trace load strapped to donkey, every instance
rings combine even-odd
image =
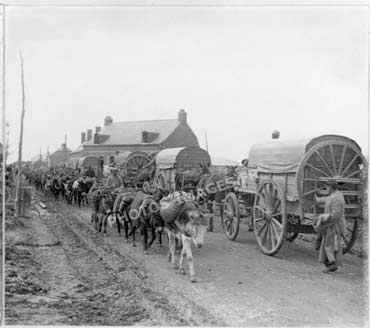
[[[162,189],[170,192],[177,191],[195,191],[200,178],[204,173],[208,173],[208,169],[211,164],[211,160],[207,151],[201,148],[189,147],[182,147],[178,148],[171,148],[160,151],[155,158],[156,169],[154,181]]]
[[[347,231],[343,239],[344,252],[348,252],[353,245],[356,239],[359,220],[363,219],[363,210],[365,193],[364,189],[367,179],[367,163],[358,144],[354,141],[346,137],[335,135],[324,135],[311,139],[305,139],[289,141],[275,140],[253,146],[249,154],[249,160],[247,168],[239,173],[238,182],[233,192],[228,192],[223,202],[222,217],[224,231],[228,238],[233,240],[237,237],[241,218],[245,218],[253,230],[259,246],[263,253],[270,255],[277,253],[285,240],[292,241],[301,233],[310,234],[314,233],[313,221],[316,216],[324,211],[323,204],[316,203],[315,195],[326,196],[325,182],[335,179],[339,184],[339,188],[344,195],[346,203],[345,210],[347,225]]]

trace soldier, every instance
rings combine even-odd
[[[336,271],[342,264],[343,253],[341,241],[342,236],[346,232],[345,209],[345,200],[343,194],[338,189],[339,187],[337,181],[333,180],[327,181],[327,189],[329,193],[329,197],[323,197],[319,198],[315,196],[316,202],[325,202],[325,210],[324,214],[320,215],[315,225],[315,227],[319,234],[318,243],[320,243],[319,254],[319,262],[324,264],[327,268],[323,272],[328,273]]]
[[[117,168],[111,168],[111,173],[106,182],[106,187],[109,189],[116,189],[121,187],[122,186],[122,182],[118,175],[118,171]]]

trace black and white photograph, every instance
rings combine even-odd
[[[1,116],[1,264],[0,299],[2,326],[155,326],[270,327],[369,327],[368,242],[369,68],[369,0],[299,1],[202,0],[198,1],[36,0],[0,0]]]

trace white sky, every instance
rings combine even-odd
[[[28,159],[49,146],[51,151],[56,150],[64,140],[64,133],[68,134],[68,146],[73,149],[79,145],[81,131],[103,125],[105,115],[111,115],[115,121],[176,118],[179,108],[187,110],[189,124],[197,135],[201,146],[205,147],[204,131],[207,130],[209,151],[213,156],[227,157],[239,161],[247,156],[250,148],[254,143],[269,139],[274,128],[280,130],[282,139],[334,133],[354,138],[367,154],[368,143],[368,7],[280,7],[8,7],[6,19],[6,119],[10,123],[11,161],[16,160],[21,105],[19,49],[23,51],[26,82],[26,110],[24,144],[24,158]]]

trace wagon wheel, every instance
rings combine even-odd
[[[362,186],[367,165],[360,149],[351,143],[339,141],[333,141],[320,143],[312,147],[307,153],[302,161],[303,173],[301,180],[299,192],[302,199],[313,204],[314,195],[325,188],[325,181],[335,178],[339,183],[339,189],[343,192],[347,208],[346,213],[347,231],[343,240],[344,252],[348,252],[355,242],[357,235],[358,217],[361,217],[361,213],[355,214],[361,210],[362,196]]]
[[[233,240],[237,237],[239,229],[240,221],[239,205],[237,197],[234,193],[228,193],[224,201],[223,211],[222,222],[223,229],[228,239]]]
[[[137,175],[142,169],[145,165],[149,163],[150,159],[149,155],[148,155],[144,153],[137,153],[129,156],[127,163],[127,171],[129,175],[132,175],[136,177]]]
[[[346,221],[347,226],[346,231],[342,237],[342,244],[343,252],[344,254],[350,251],[356,240],[358,231],[358,218],[347,218]]]
[[[313,198],[315,193],[324,187],[324,182],[334,178],[341,182],[343,186],[347,191],[351,192],[359,191],[358,187],[361,183],[363,170],[360,165],[366,167],[365,163],[366,161],[358,148],[352,145],[339,140],[335,142],[332,141],[320,143],[312,147],[305,156],[302,161],[303,173],[299,187],[299,193],[302,198]]]
[[[277,183],[269,179],[262,182],[255,199],[253,210],[254,228],[254,232],[259,246],[263,253],[267,255],[274,255],[282,246],[286,234],[287,226],[287,222],[286,203],[285,196]]]

